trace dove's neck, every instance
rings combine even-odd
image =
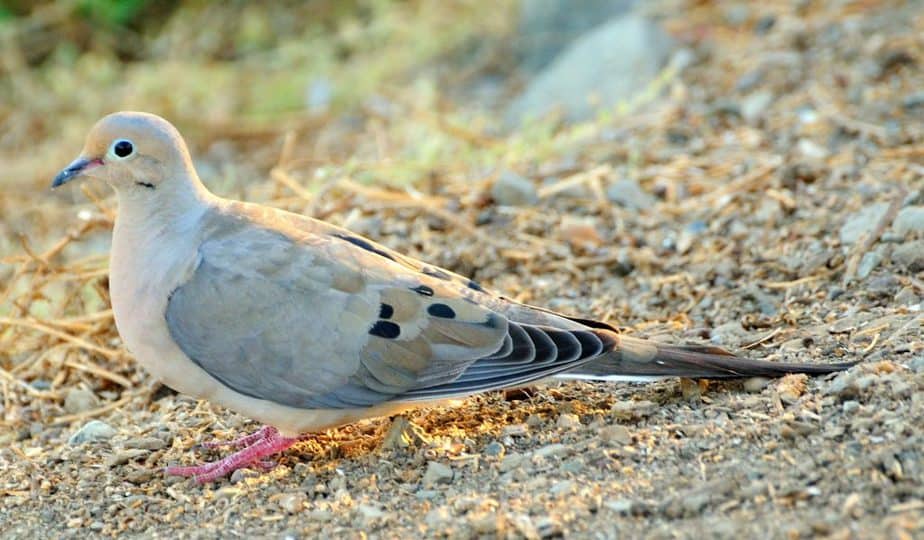
[[[197,178],[193,177],[186,181],[164,183],[153,190],[137,189],[117,190],[118,210],[114,231],[116,236],[128,236],[140,238],[161,238],[165,236],[184,235],[194,228],[207,210],[214,205],[217,198],[208,191]]]
[[[137,339],[146,332],[144,325],[130,326],[135,320],[133,313],[162,313],[169,292],[188,277],[184,274],[194,266],[201,237],[203,219],[218,199],[212,195],[197,181],[163,183],[153,190],[139,189],[117,190],[118,210],[114,228],[110,260],[110,294],[119,332],[129,332]]]

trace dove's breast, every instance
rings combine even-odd
[[[205,398],[212,392],[215,382],[205,373],[191,373],[190,363],[175,344],[169,333],[164,316],[170,292],[184,281],[195,266],[197,257],[196,243],[190,240],[166,242],[156,236],[143,236],[117,222],[113,237],[110,265],[110,295],[116,326],[126,348],[153,375],[178,391]]]

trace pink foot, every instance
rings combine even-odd
[[[196,482],[201,484],[213,481],[228,474],[233,471],[251,465],[266,469],[268,464],[263,458],[284,451],[296,443],[299,439],[282,436],[274,427],[266,426],[255,433],[246,437],[232,441],[227,444],[247,447],[222,459],[196,466],[171,466],[164,469],[167,475],[192,476]]]

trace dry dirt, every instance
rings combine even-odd
[[[844,374],[711,384],[674,380],[645,385],[565,383],[470,398],[454,405],[413,412],[402,431],[383,418],[316,435],[283,455],[271,472],[244,470],[219,483],[202,486],[162,475],[164,465],[220,457],[195,445],[210,438],[231,438],[258,427],[241,417],[171,392],[148,378],[121,347],[108,312],[104,260],[113,202],[107,198],[90,205],[81,194],[56,194],[42,209],[41,227],[29,205],[48,196],[39,173],[6,193],[1,231],[6,240],[0,319],[0,408],[0,537],[335,538],[507,537],[512,538],[924,538],[924,314],[924,94],[924,13],[915,2],[765,2],[742,12],[698,2],[664,14],[666,27],[687,43],[695,60],[681,73],[670,76],[658,98],[634,112],[537,137],[495,134],[446,122],[397,99],[388,115],[369,108],[345,121],[308,121],[235,131],[185,118],[203,175],[213,190],[319,216],[466,275],[522,301],[609,320],[634,334],[679,341],[709,341],[752,356],[785,361],[862,362]],[[361,157],[414,142],[404,129],[418,121],[505,165],[474,166],[463,157],[430,167],[412,189],[367,183],[393,171],[383,159],[359,178],[339,173],[337,152],[323,153],[328,173],[316,174],[318,148],[351,147]],[[536,204],[501,206],[490,195],[503,170],[514,171],[538,188]],[[636,200],[641,210],[609,201],[606,190],[626,178],[650,195]],[[100,440],[68,442],[74,434],[94,421]],[[61,156],[78,151],[79,133],[65,141]]]

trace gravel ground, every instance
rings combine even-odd
[[[65,339],[20,322],[1,356],[4,423],[0,428],[0,538],[141,536],[145,537],[546,538],[919,538],[924,536],[924,339],[924,75],[924,12],[913,2],[802,3],[772,2],[757,9],[696,4],[664,18],[668,29],[687,41],[694,60],[656,103],[617,121],[603,122],[567,136],[548,154],[482,179],[472,171],[435,172],[418,197],[343,183],[330,186],[313,201],[275,195],[270,183],[249,193],[253,199],[312,213],[464,274],[524,301],[614,321],[634,334],[679,341],[708,341],[755,357],[812,362],[862,361],[846,373],[811,379],[803,376],[724,383],[671,380],[646,385],[562,383],[482,396],[410,414],[405,419],[368,421],[316,435],[283,455],[271,471],[241,470],[223,482],[202,486],[162,475],[163,466],[223,455],[195,445],[210,438],[232,438],[259,426],[239,416],[176,394],[147,378],[121,350],[109,318],[92,332],[94,369],[57,377],[75,361],[30,356]],[[343,124],[326,127],[316,140],[355,140],[389,131],[389,119],[376,118],[347,134]],[[93,216],[75,242],[96,242],[110,224],[102,209]],[[256,163],[258,178],[269,177],[258,147],[234,147],[241,161]],[[501,205],[497,199],[524,189],[529,205]],[[66,335],[81,335],[85,322],[53,326]],[[33,375],[25,362],[49,371]],[[62,217],[75,215],[62,200]]]

